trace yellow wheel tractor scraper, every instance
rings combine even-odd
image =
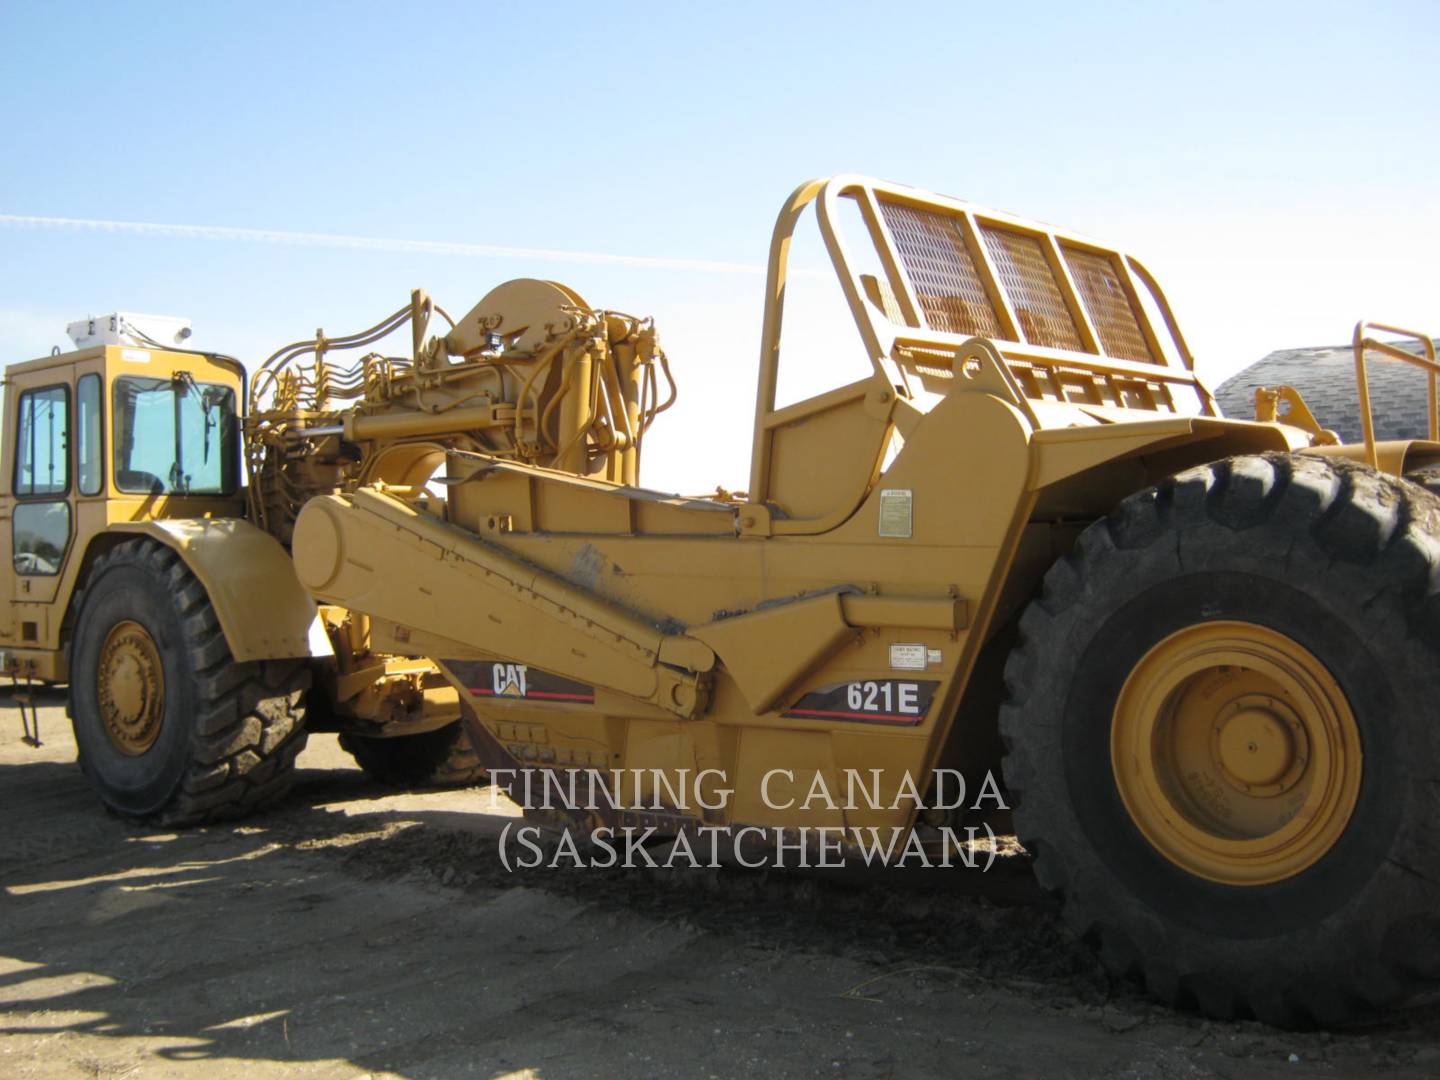
[[[554,821],[691,836],[704,829],[856,837],[955,824],[927,801],[942,773],[982,790],[996,769],[1041,883],[1063,895],[1067,920],[1117,973],[1139,974],[1162,999],[1283,1024],[1332,1020],[1397,1001],[1440,970],[1439,786],[1440,610],[1440,502],[1404,476],[1440,462],[1434,362],[1356,332],[1366,442],[1343,446],[1287,387],[1261,391],[1255,421],[1221,417],[1154,278],[1130,255],[1052,228],[907,187],[850,176],[803,184],[784,205],[771,243],[748,493],[687,499],[638,486],[645,435],[676,394],[669,364],[650,320],[597,308],[556,282],[512,280],[456,321],[423,294],[364,334],[302,340],[270,357],[246,387],[236,362],[144,341],[105,344],[9,369],[4,480],[13,568],[4,668],[16,677],[69,682],[82,762],[108,805],[136,817],[198,821],[264,804],[282,792],[305,726],[336,728],[371,770],[413,783],[433,780],[471,746],[457,776],[484,768],[510,789],[537,775],[605,798],[550,803]],[[864,378],[777,408],[788,253],[795,226],[812,209],[872,367]],[[1377,443],[1364,394],[1366,365],[1375,351],[1427,369],[1430,440]],[[412,355],[333,361],[409,325]]]

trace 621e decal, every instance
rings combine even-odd
[[[939,681],[882,679],[838,683],[809,692],[782,714],[786,717],[805,719],[831,719],[910,726],[918,724],[926,717]]]

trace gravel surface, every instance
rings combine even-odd
[[[21,745],[15,710],[0,709],[0,1077],[545,1077],[1272,1077],[1440,1076],[1440,1004],[1421,1004],[1383,1020],[1333,1031],[1279,1032],[1254,1023],[1215,1023],[1153,1005],[1134,986],[1114,984],[1061,926],[1052,903],[1036,890],[1023,855],[1000,860],[993,869],[816,874],[715,870],[504,870],[497,856],[497,836],[519,811],[488,788],[396,794],[370,783],[329,736],[312,736],[295,793],[281,809],[240,824],[171,833],[127,825],[103,812],[77,770],[62,697],[52,694],[42,712],[42,749]]]

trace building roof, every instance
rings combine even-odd
[[[1221,383],[1214,393],[1224,415],[1239,419],[1254,418],[1255,388],[1288,385],[1298,390],[1322,427],[1333,430],[1347,443],[1363,441],[1352,347],[1347,345],[1277,350]],[[1376,356],[1367,363],[1367,375],[1377,440],[1428,437],[1427,379],[1424,372],[1416,367]],[[1418,354],[1419,344],[1400,346]]]

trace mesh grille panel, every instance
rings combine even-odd
[[[881,200],[880,208],[911,281],[927,325],[931,329],[970,336],[999,337],[999,324],[964,241],[959,220],[952,216]]]
[[[1143,335],[1135,310],[1122,284],[1118,270],[1111,256],[1062,245],[1063,254],[1086,311],[1095,328],[1105,354],[1113,358],[1154,363],[1154,358]]]
[[[1030,236],[982,225],[981,230],[998,276],[1015,312],[1026,341],[1039,346],[1080,351],[1082,347],[1078,332],[1038,240]]]
[[[889,284],[880,280],[875,275],[861,274],[860,279],[861,285],[868,300],[883,311],[888,321],[897,326],[904,326],[906,322],[895,295]]]

